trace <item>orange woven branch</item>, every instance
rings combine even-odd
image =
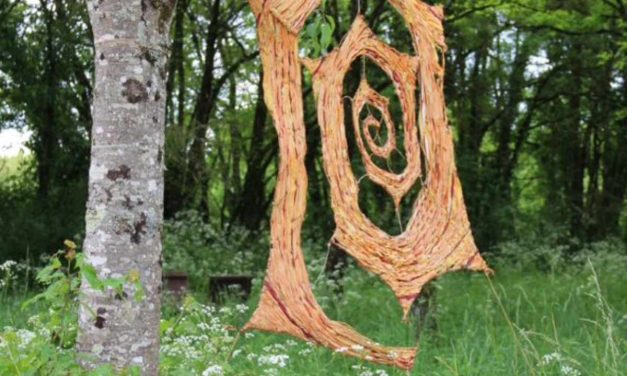
[[[425,283],[449,271],[464,269],[488,272],[488,268],[479,254],[472,237],[454,160],[453,139],[447,124],[442,84],[444,71],[439,54],[445,50],[441,8],[429,6],[418,0],[390,0],[391,4],[401,13],[411,32],[418,57],[400,53],[377,39],[361,16],[357,17],[342,44],[321,60],[303,60],[304,65],[312,72],[322,138],[324,166],[331,188],[331,200],[337,227],[332,241],[350,254],[366,269],[380,276],[396,295],[406,315]],[[259,306],[245,329],[256,329],[289,334],[347,354],[405,369],[413,368],[416,349],[384,347],[362,336],[344,324],[328,319],[313,296],[303,257],[300,234],[306,208],[307,178],[304,161],[306,145],[303,115],[301,72],[298,55],[298,33],[309,15],[319,4],[319,0],[249,0],[257,18],[264,77],[265,100],[272,114],[278,134],[281,158],[271,224],[272,250]],[[360,209],[358,204],[359,188],[348,157],[342,93],[344,78],[354,60],[364,56],[369,58],[381,68],[392,80],[402,107],[406,170],[399,174],[381,169],[372,160],[368,148],[377,156],[387,158],[396,147],[394,125],[387,109],[388,101],[363,81],[354,98],[353,113],[357,142],[369,178],[387,190],[397,206],[424,173],[425,181],[413,209],[413,213],[403,233],[394,237],[374,225]],[[377,119],[367,117],[362,125],[365,139],[361,136],[359,116],[366,103],[381,111],[388,133],[388,141],[381,147],[372,140],[369,128],[382,126]],[[416,106],[416,84],[419,88],[419,106]],[[420,170],[423,157],[426,171]]]
[[[388,109],[389,104],[389,100],[376,92],[370,88],[366,80],[362,80],[353,102],[353,124],[360,124],[360,115],[365,106],[369,105],[377,109],[381,114],[388,133],[386,143],[382,146],[378,145],[372,137],[370,128],[375,128],[380,133],[381,125],[380,121],[370,114],[362,123],[362,130],[366,139],[364,143],[359,127],[354,127],[359,150],[362,156],[366,161],[371,159],[366,146],[371,150],[373,154],[381,158],[389,158],[391,154],[396,148],[396,130]],[[369,168],[372,164],[368,163],[365,167]]]

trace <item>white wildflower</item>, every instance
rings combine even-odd
[[[7,271],[9,270],[14,266],[18,263],[12,260],[7,260],[9,261],[5,261],[1,266],[0,264],[0,271]]]
[[[197,326],[198,328],[204,331],[210,331],[211,329],[211,327],[207,324],[203,322],[201,322],[197,324]]]
[[[335,350],[335,352],[339,353],[343,353],[348,351],[348,348],[346,347],[340,347]]]
[[[35,333],[28,330],[23,329],[19,329],[16,333],[20,341],[20,346],[19,344],[20,349],[24,349],[27,345],[31,343],[34,338],[37,337]]]
[[[546,366],[551,364],[555,362],[560,362],[562,358],[561,354],[557,352],[554,352],[549,354],[545,354],[542,358],[539,365],[542,366]]]
[[[224,371],[222,367],[219,365],[213,365],[209,367],[202,372],[202,376],[219,375],[219,376],[224,375]]]
[[[243,314],[247,312],[249,308],[247,305],[243,304],[239,304],[235,306],[236,311],[240,313],[241,314]]]
[[[271,365],[277,366],[283,368],[286,366],[289,359],[289,355],[283,354],[278,354],[274,355],[263,355],[258,357],[257,361],[260,366]]]
[[[312,348],[304,348],[298,352],[299,355],[304,356],[309,354],[313,352]]]
[[[229,307],[221,307],[219,311],[220,314],[225,315],[230,315],[232,313],[232,309]]]
[[[567,365],[561,365],[561,366],[560,370],[562,375],[567,376],[580,376],[581,374],[579,371]]]

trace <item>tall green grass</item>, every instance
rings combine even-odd
[[[459,274],[446,276],[437,282],[436,308],[432,315],[438,326],[421,334],[419,343],[420,349],[413,375],[626,375],[627,294],[624,275],[610,275],[598,272],[589,266],[558,273],[527,272],[504,269],[498,271],[493,280],[481,275]],[[338,300],[328,296],[322,299],[330,316],[349,323],[365,334],[382,344],[416,346],[415,325],[400,322],[401,312],[391,293],[373,277],[366,276],[354,269],[347,278],[344,297]],[[377,367],[322,350],[315,350],[311,356],[299,356],[297,351],[291,352],[289,367],[280,373],[287,375],[331,375],[368,374],[382,368],[389,376],[406,374],[390,368]],[[240,345],[246,353],[261,354],[265,346],[285,339],[267,334],[256,334],[252,339],[242,339]],[[235,358],[234,368],[251,375],[259,374],[254,362],[247,361],[244,356]]]
[[[505,266],[497,269],[493,279],[477,274],[450,274],[435,282],[435,308],[429,313],[434,322],[421,333],[418,343],[420,349],[415,368],[409,375],[507,375],[620,376],[627,370],[627,294],[624,264],[613,262],[581,262],[574,267],[561,263],[546,272],[528,267]],[[178,311],[178,306],[170,305],[164,308],[164,347],[171,349],[162,353],[162,375],[198,375],[213,365],[220,365],[226,375],[244,376],[249,375],[358,375],[362,376],[407,375],[402,371],[374,365],[282,336],[254,332],[240,336],[235,343],[236,329],[243,325],[255,306],[255,298],[248,305],[247,314],[236,313],[235,302],[226,308],[202,315],[203,306],[194,314]],[[342,283],[342,294],[332,293],[338,286],[334,281],[322,278],[316,283],[315,290],[318,298],[328,315],[353,325],[362,333],[383,344],[398,346],[416,346],[416,323],[401,323],[401,311],[391,292],[376,278],[355,267],[350,267]],[[29,317],[48,308],[41,305],[30,306],[26,312],[20,310],[21,302],[31,294],[20,289],[10,294],[0,294],[0,328],[8,325],[18,328],[28,327],[27,321]]]

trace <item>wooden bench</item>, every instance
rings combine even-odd
[[[187,273],[183,272],[167,272],[163,274],[163,284],[165,291],[171,294],[178,299],[182,298],[188,290],[189,286],[189,281]]]

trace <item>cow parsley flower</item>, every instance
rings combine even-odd
[[[581,376],[581,373],[577,370],[567,365],[561,365],[561,366],[560,370],[562,375],[567,376]]]
[[[9,261],[5,261],[1,266],[0,264],[0,271],[7,271],[9,270],[14,266],[18,263],[12,260],[7,260]]]
[[[258,355],[254,353],[250,353],[246,355],[246,359],[250,361],[253,361],[258,358]]]
[[[219,365],[213,365],[209,367],[202,372],[202,376],[208,376],[215,375],[220,376],[224,375],[224,371],[222,367]]]
[[[19,349],[23,349],[27,347],[32,341],[32,340],[36,338],[36,334],[35,333],[25,329],[18,329],[16,333],[20,341]]]
[[[243,304],[238,304],[235,306],[235,310],[241,314],[245,314],[248,311],[249,307],[247,305]]]
[[[313,352],[312,348],[308,347],[303,349],[298,352],[299,355],[304,356],[309,354]]]
[[[557,352],[554,352],[549,354],[545,354],[539,364],[541,366],[546,366],[556,362],[561,362],[562,358],[561,354]]]
[[[258,357],[257,361],[260,366],[269,365],[277,366],[283,368],[286,366],[289,359],[289,355],[283,354],[278,354],[274,355],[262,355]]]

